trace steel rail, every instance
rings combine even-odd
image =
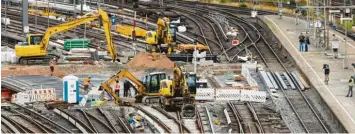
[[[206,15],[205,17],[210,18],[208,19],[212,20],[213,23],[216,24],[219,29],[219,30],[222,34],[222,36],[227,43],[229,40],[229,39],[226,34],[221,25],[217,20],[211,17]]]
[[[49,122],[59,128],[63,130],[65,131],[63,132],[70,133],[74,133],[70,130],[69,130],[61,125],[59,125],[59,124],[44,116],[40,114],[29,109],[18,104],[14,103],[15,106],[16,104],[16,106],[21,108],[41,118],[42,119],[43,119]]]
[[[205,133],[205,129],[204,128],[202,119],[199,111],[197,110],[196,109],[196,114],[197,118],[196,116],[197,120],[197,124],[200,129],[201,134],[204,134]]]
[[[1,115],[1,124],[6,126],[10,129],[9,131],[13,133],[21,133],[22,130],[22,133],[25,133],[25,130],[19,126],[18,125],[17,123],[12,123],[12,121],[9,121],[8,118],[3,117],[3,115]],[[18,128],[21,130],[16,129]]]
[[[244,133],[243,128],[241,122],[241,118],[239,114],[238,116],[238,113],[234,105],[235,104],[233,104],[230,102],[227,103],[227,104],[229,108],[230,108],[232,112],[234,117],[236,120],[238,124],[239,129],[239,133]]]
[[[181,115],[179,116],[177,116],[177,118],[174,117],[161,108],[157,106],[150,106],[155,109],[161,113],[169,119],[175,120],[173,121],[180,126],[180,130],[183,130],[181,131],[179,132],[181,133],[185,133],[183,132],[190,133],[192,132],[182,123]]]
[[[257,123],[258,124],[255,124],[258,129],[259,132],[257,133],[265,133],[263,128],[261,124],[258,116],[255,111],[255,109],[252,104],[251,102],[247,102],[246,104],[248,108],[252,114],[254,119]]]
[[[54,131],[40,123],[40,122],[37,121],[32,118],[27,117],[27,116],[20,112],[16,110],[12,109],[9,111],[12,111],[23,118],[37,127],[43,132],[46,133],[55,133],[55,131]]]
[[[4,115],[1,115],[2,118],[6,120],[11,124],[8,125],[12,124],[11,125],[15,126],[17,130],[18,130],[22,133],[34,133],[34,132],[22,124],[18,122],[13,119],[11,119],[11,118]]]
[[[208,118],[209,123],[212,133],[212,134],[216,133],[215,132],[213,125],[213,122],[209,112],[209,108],[208,110],[207,106],[205,106],[206,113]]]
[[[97,108],[97,109],[102,116],[104,116],[104,117],[107,121],[111,128],[111,129],[115,131],[115,133],[119,133],[119,132],[115,127],[112,122],[104,112],[102,109],[103,108]]]
[[[77,111],[78,111],[83,115],[85,119],[88,123],[89,124],[91,129],[93,132],[94,133],[98,133],[97,129],[95,127],[90,119],[85,112],[81,109],[77,109]]]
[[[113,130],[110,126],[105,123],[100,119],[89,113],[85,111],[84,111],[86,115],[87,115],[98,122],[102,125],[108,130],[112,133],[116,132],[114,131],[116,130]]]
[[[216,30],[215,29],[212,23],[210,22],[209,21],[209,20],[204,17],[202,17],[191,11],[189,11],[189,9],[184,8],[186,7],[177,6],[178,5],[174,6],[174,10],[176,10],[183,11],[192,15],[195,16],[195,17],[200,19],[204,21],[203,22],[207,23],[212,29],[215,36],[215,39],[217,39],[219,48],[222,52],[221,53],[225,55],[228,61],[229,61],[230,58],[229,57],[225,50]]]
[[[125,133],[129,133],[130,134],[135,132],[128,127],[120,116],[116,115],[117,114],[112,111],[110,111],[111,115],[112,115],[118,119],[117,121],[119,125],[123,128]]]
[[[202,29],[202,26],[194,19],[190,16],[182,13],[180,12],[181,15],[187,17],[188,18],[195,23],[198,27],[201,34],[200,37],[202,37],[205,43],[208,47],[211,47],[210,46]],[[209,49],[209,53],[212,54],[211,50]],[[175,12],[176,14],[176,11],[172,11]]]
[[[168,133],[171,133],[171,129],[157,117],[152,114],[141,107],[139,106],[131,106],[138,110],[142,111],[144,113],[152,119],[157,123],[158,123],[160,127],[162,127],[164,130],[165,131]]]

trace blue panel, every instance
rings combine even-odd
[[[63,92],[64,100],[66,102],[68,102],[68,83],[66,80],[64,83],[63,90],[64,94]]]
[[[79,89],[80,91],[79,86],[79,81],[76,81],[76,102],[79,103]]]

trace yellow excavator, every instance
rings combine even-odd
[[[181,67],[176,64],[174,65],[173,76],[173,80],[170,80],[171,84],[171,87],[165,88],[161,88],[161,93],[160,91],[161,96],[159,102],[160,106],[165,109],[174,109],[183,107],[186,105],[194,104],[194,100],[193,98],[196,92],[196,75],[192,73],[185,73]]]
[[[157,30],[155,31],[147,31],[146,38],[146,42],[151,46],[150,51],[154,53],[157,52],[158,46],[159,46],[162,51],[162,52],[166,52],[168,54],[172,54],[172,53],[175,49],[176,48],[181,51],[192,53],[194,50],[195,44],[177,44],[176,41],[177,24],[173,23],[174,24],[169,24],[171,23],[169,18],[165,17],[163,18],[159,17],[157,23]],[[210,47],[200,44],[197,45],[197,50],[202,51],[208,51]]]
[[[107,80],[101,83],[101,85],[100,89],[104,90],[114,98],[115,102],[115,104],[119,104],[120,102],[119,98],[114,92],[111,86],[113,84],[118,80],[124,79],[125,78],[129,80],[135,84],[137,86],[133,88],[135,88],[138,95],[136,97],[136,102],[142,102],[143,97],[152,96],[158,97],[160,93],[159,93],[161,85],[165,85],[169,83],[167,83],[162,82],[166,79],[166,74],[163,72],[156,72],[150,73],[143,78],[143,81],[141,81],[136,78],[126,69],[122,69],[115,75],[111,77]]]
[[[102,23],[105,34],[108,47],[108,51],[113,61],[117,60],[116,48],[112,42],[111,31],[110,33],[111,23],[107,14],[103,10],[99,9],[98,8],[98,13],[94,13],[88,14],[85,16],[79,19],[61,24],[48,28],[44,34],[28,34],[27,37],[27,42],[15,45],[15,52],[17,57],[19,57],[19,63],[22,64],[28,64],[33,61],[35,62],[39,61],[44,62],[48,62],[51,58],[56,57],[60,57],[48,50],[49,42],[50,37],[55,34],[59,32],[64,32],[68,30],[72,29],[82,24],[92,21],[96,19],[101,18]]]
[[[170,109],[171,108],[177,108],[187,103],[192,105],[193,101],[191,101],[192,96],[189,89],[196,90],[196,88],[190,88],[189,85],[196,85],[196,79],[193,79],[192,83],[188,83],[186,80],[186,74],[184,74],[181,68],[177,65],[175,65],[174,70],[174,75],[172,80],[167,79],[166,73],[162,72],[157,72],[149,73],[148,75],[144,76],[142,81],[139,80],[132,75],[127,69],[123,69],[115,75],[110,78],[102,83],[100,89],[104,90],[111,95],[114,99],[116,104],[120,104],[119,97],[115,94],[113,88],[112,90],[112,85],[118,80],[126,78],[132,82],[138,87],[134,87],[137,93],[136,102],[141,103],[139,102],[147,103],[156,101],[160,104],[162,108]]]
[[[163,18],[159,17],[157,23],[157,30],[155,31],[148,31],[146,36],[146,40],[147,44],[151,45],[151,52],[155,53],[157,50],[158,46],[162,46],[160,47],[163,48],[167,46],[167,50],[164,52],[168,52],[166,53],[171,54],[175,43],[171,34],[175,32],[171,31],[169,24],[170,22],[169,18],[165,17]]]

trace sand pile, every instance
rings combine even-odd
[[[150,53],[146,52],[141,52],[137,54],[127,65],[129,67],[137,69],[155,68],[173,68],[174,66],[174,61],[173,63],[170,59],[163,55],[158,53],[154,54],[154,55]],[[155,58],[154,62],[153,60],[153,55]]]

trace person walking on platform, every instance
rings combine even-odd
[[[328,85],[329,77],[330,69],[328,64],[324,64],[323,67],[325,77],[325,81],[324,81],[326,85]]]
[[[53,76],[54,68],[56,64],[56,58],[55,57],[49,62],[50,66],[51,76]]]
[[[308,52],[308,45],[310,45],[309,35],[307,31],[306,33],[306,36],[304,42],[304,51],[307,52]]]
[[[335,34],[333,34],[332,46],[334,58],[338,58],[338,51],[339,45],[339,41],[336,37],[335,39]]]
[[[130,84],[129,81],[126,80],[124,83],[124,97],[128,97],[128,92],[130,88]]]
[[[117,79],[114,87],[115,91],[115,92],[119,98],[120,88],[120,84],[118,80]]]
[[[299,51],[304,51],[304,44],[305,38],[302,33],[301,33],[299,37]]]
[[[349,88],[348,93],[346,97],[352,97],[352,90],[354,85],[354,81],[355,81],[353,76],[351,76],[348,84],[349,84]]]

